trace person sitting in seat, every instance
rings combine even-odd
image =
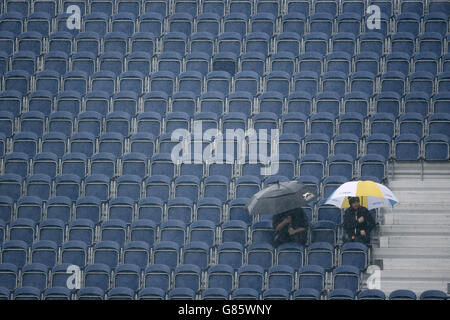
[[[370,244],[370,233],[376,224],[368,209],[365,207],[360,205],[360,201],[359,197],[349,197],[348,202],[349,200],[350,207],[345,210],[343,226],[344,230],[344,235],[343,242],[361,242],[367,245]]]
[[[280,244],[290,242],[298,242],[303,245],[305,245],[307,240],[307,232],[309,224],[308,219],[305,213],[300,207],[296,209],[290,210],[273,216],[273,220],[274,236],[274,247],[278,247]]]

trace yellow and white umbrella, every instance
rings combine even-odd
[[[384,185],[370,181],[350,181],[339,186],[327,199],[326,204],[334,205],[339,208],[349,208],[348,197],[360,197],[361,205],[367,207],[369,210],[382,207],[393,207],[398,201],[394,194]]]

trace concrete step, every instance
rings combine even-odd
[[[383,270],[405,270],[416,271],[420,270],[427,271],[431,271],[431,270],[450,273],[450,259],[445,259],[439,258],[433,259],[429,258],[425,259],[421,258],[384,258],[383,261]]]
[[[407,235],[434,236],[450,236],[450,225],[391,225],[381,225],[380,228],[380,236],[391,235],[404,235],[409,236]]]
[[[390,224],[399,225],[435,225],[437,224],[449,226],[450,224],[450,213],[440,214],[411,214],[403,213],[397,214],[393,213],[383,214],[384,225],[392,225]]]
[[[389,247],[385,248],[373,248],[371,251],[373,260],[383,258],[426,258],[437,259],[439,258],[450,259],[450,252],[449,248],[436,247],[416,248],[394,248]]]
[[[450,177],[450,176],[445,179],[432,179],[418,180],[414,182],[410,181],[406,181],[402,179],[400,180],[393,180],[389,181],[389,189],[398,191],[409,190],[413,187],[416,189],[421,189],[427,192],[430,191],[448,190],[448,183],[446,183]]]
[[[392,191],[395,195],[399,201],[399,203],[404,203],[415,204],[415,203],[422,204],[436,204],[436,206],[440,202],[441,206],[445,205],[450,197],[450,191],[439,191],[427,193],[414,190],[410,190],[398,191],[394,189]],[[439,200],[445,199],[443,205]]]
[[[381,270],[381,280],[408,280],[425,281],[446,282],[450,282],[450,273],[444,271],[428,270],[424,271],[420,270],[411,270],[408,269],[404,270]]]
[[[408,248],[413,247],[418,248],[436,247],[445,248],[445,247],[450,249],[450,236],[409,236],[403,235],[401,236],[380,236],[380,247],[389,247]]]
[[[383,212],[396,214],[399,213],[424,214],[450,214],[450,203],[440,203],[418,204],[414,205],[409,203],[399,203],[392,209],[384,209]]]

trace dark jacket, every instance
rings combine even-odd
[[[307,239],[307,231],[309,226],[309,222],[307,217],[304,211],[300,208],[281,213],[273,216],[273,220],[272,221],[274,230],[286,217],[291,216],[292,220],[290,224],[285,226],[277,232],[275,234],[274,246],[277,246],[282,243],[291,242],[299,242],[304,245]],[[301,227],[306,229],[306,230],[295,234],[291,236],[287,230],[291,227],[297,229]]]
[[[364,230],[368,238],[370,237],[370,233],[376,225],[376,223],[369,211],[366,207],[360,206],[356,211],[351,208],[346,209],[344,213],[344,218],[343,227],[346,234],[349,240],[353,237],[359,238],[360,234],[360,230]],[[362,216],[364,217],[364,223],[360,223],[356,220]]]

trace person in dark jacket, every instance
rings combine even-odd
[[[290,210],[283,213],[278,214],[273,216],[274,240],[274,247],[278,247],[280,244],[290,242],[297,242],[305,246],[307,239],[307,234],[309,223],[308,219],[305,213],[300,207],[296,209]]]
[[[376,224],[368,209],[360,205],[359,197],[349,197],[349,201],[350,207],[345,210],[343,228],[344,226],[344,242],[350,242],[354,241],[363,243],[368,244],[370,243],[370,232],[372,231]]]

